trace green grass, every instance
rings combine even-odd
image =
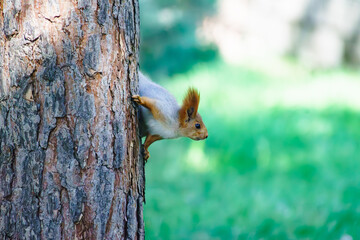
[[[312,72],[292,63],[279,61],[271,65],[230,66],[220,62],[209,65],[199,65],[189,72],[161,82],[180,99],[188,85],[196,85],[201,91],[200,112],[209,131],[209,138],[205,141],[197,142],[186,139],[168,140],[157,142],[150,147],[151,158],[146,166],[147,181],[146,188],[145,222],[147,239],[339,239],[347,235],[360,240],[360,155],[360,124],[359,99],[356,87],[360,85],[356,72],[341,69],[332,71]]]

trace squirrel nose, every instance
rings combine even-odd
[[[208,134],[206,134],[205,139],[208,138]]]

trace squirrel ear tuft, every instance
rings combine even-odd
[[[180,110],[180,121],[183,122],[188,121],[192,118],[196,118],[195,117],[197,113],[200,99],[200,95],[198,91],[194,88],[190,87],[188,90],[186,95],[183,100],[183,104]]]
[[[187,112],[188,118],[191,118],[194,112],[194,108],[193,107],[189,107],[191,108],[187,109]]]

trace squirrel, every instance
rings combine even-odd
[[[208,132],[198,111],[200,96],[199,92],[190,86],[183,100],[182,106],[179,105],[173,95],[161,86],[153,82],[139,71],[139,95],[133,95],[132,97],[133,101],[140,105],[140,137],[146,137],[144,144],[144,158],[146,162],[150,155],[148,149],[150,145],[156,141],[164,139],[172,139],[180,137],[187,137],[196,140],[202,140],[208,138]]]

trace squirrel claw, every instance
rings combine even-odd
[[[148,160],[150,156],[149,151],[145,150],[144,151],[144,156],[143,157],[146,162],[148,161],[146,160]]]
[[[141,97],[138,95],[133,95],[132,97],[133,101],[138,103],[141,104],[142,100],[141,102]]]

